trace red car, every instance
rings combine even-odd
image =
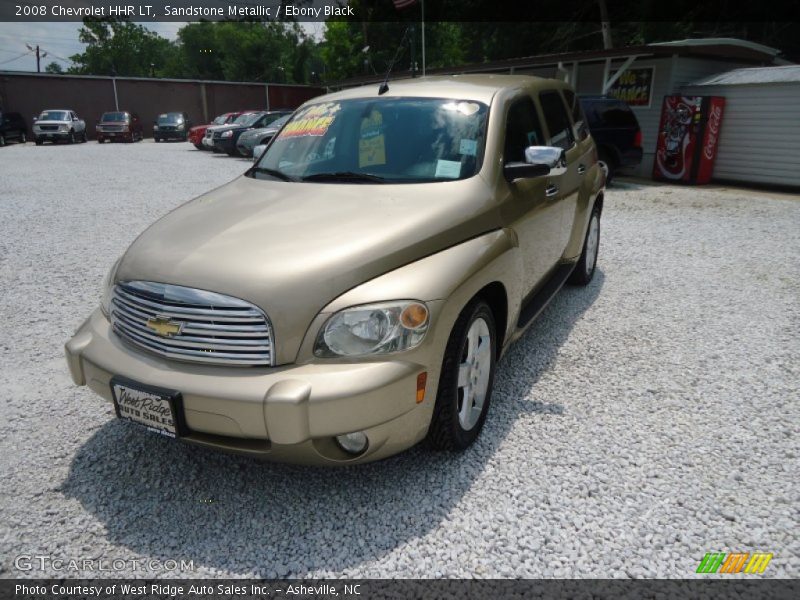
[[[202,140],[208,127],[232,123],[237,117],[247,111],[240,111],[238,112],[233,112],[225,113],[216,117],[211,123],[193,127],[189,130],[188,139],[198,150],[211,150],[211,148],[202,145]]]
[[[110,141],[120,140],[130,142],[141,141],[143,138],[143,129],[141,121],[137,114],[127,111],[113,111],[103,113],[102,117],[96,125],[96,138],[99,143]]]

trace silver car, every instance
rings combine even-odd
[[[249,130],[242,133],[237,141],[237,149],[242,156],[250,157],[253,156],[253,150],[255,146],[268,144],[275,135],[289,119],[291,115],[290,113],[272,122],[266,127]]]
[[[74,111],[66,109],[55,109],[53,110],[44,110],[38,117],[34,119],[33,130],[36,145],[41,145],[46,141],[55,142],[61,140],[73,143],[77,141],[87,142],[86,124],[84,120],[80,119]]]

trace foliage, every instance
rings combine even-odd
[[[44,69],[45,73],[59,74],[64,72],[60,64],[56,62],[50,62]]]

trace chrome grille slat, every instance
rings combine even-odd
[[[227,337],[237,337],[241,338],[258,337],[263,337],[269,334],[270,328],[264,324],[259,325],[257,324],[250,325],[238,324],[234,325],[226,324],[214,324],[203,322],[186,320],[182,320],[185,324],[183,332],[189,334],[211,335],[215,333],[219,335],[223,334]],[[159,312],[153,311],[146,312],[137,310],[122,302],[115,296],[112,301],[113,306],[121,313],[133,317],[138,317],[145,320],[164,314]]]
[[[139,323],[132,322],[123,314],[115,311],[113,315],[119,319],[117,324],[152,341],[172,347],[174,346],[204,348],[212,347],[216,349],[238,351],[261,351],[267,353],[271,351],[270,345],[264,343],[262,339],[244,338],[245,339],[208,338],[184,335],[182,330],[181,335],[173,338],[163,338],[155,334]]]
[[[212,319],[216,321],[236,322],[237,321],[250,322],[248,321],[257,322],[263,321],[263,316],[255,311],[241,312],[241,314],[235,313],[230,309],[213,310],[192,308],[182,309],[171,305],[161,304],[136,297],[118,297],[121,302],[129,305],[135,308],[156,310],[158,314],[183,319],[191,320],[195,317],[201,320],[206,319]]]
[[[273,344],[271,324],[265,314],[256,306],[239,299],[203,290],[150,282],[133,281],[119,283],[114,287],[110,308],[113,331],[124,340],[150,352],[172,359],[208,364],[246,366],[268,366],[273,364]],[[148,327],[148,321],[156,319],[164,325],[164,320],[181,327],[179,332],[159,333]]]

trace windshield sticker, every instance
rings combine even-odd
[[[310,107],[301,112],[281,130],[278,139],[309,136],[320,137],[325,135],[333,122],[340,107],[339,103],[326,103]]]
[[[472,139],[461,139],[460,144],[460,154],[470,156],[476,156],[477,150],[477,141]]]
[[[536,131],[531,131],[527,133],[528,145],[530,146],[534,146],[539,145],[538,135]]]
[[[382,132],[383,128],[383,122],[382,115],[377,110],[373,110],[370,115],[362,120],[361,125],[359,143],[359,167],[363,167],[375,165],[386,165],[385,138]]]
[[[461,162],[439,159],[436,166],[435,177],[439,177],[453,179],[459,178],[461,173]]]

